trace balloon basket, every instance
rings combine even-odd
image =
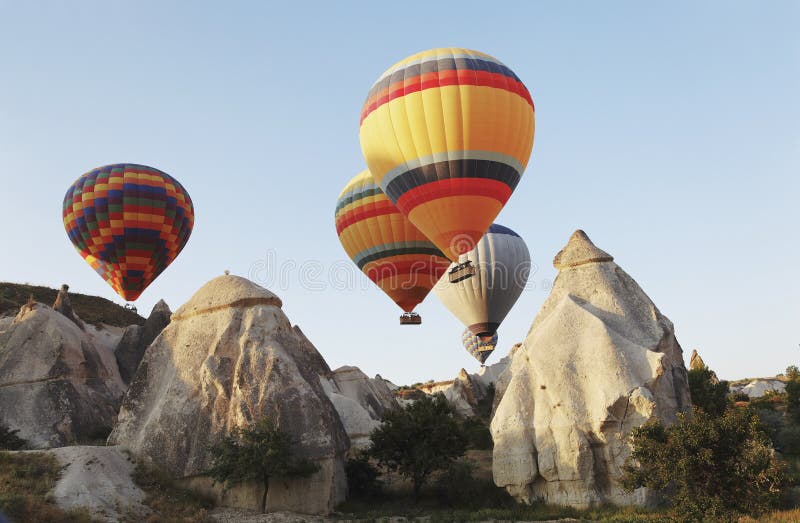
[[[471,261],[467,261],[459,264],[449,271],[449,279],[450,283],[457,283],[472,277],[476,272],[476,268],[473,266]]]
[[[422,323],[422,319],[420,315],[416,313],[405,313],[400,316],[400,325],[419,325]]]

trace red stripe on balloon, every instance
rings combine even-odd
[[[358,207],[336,218],[336,223],[337,235],[349,226],[357,222],[370,218],[378,216],[399,213],[398,209],[389,201],[385,200],[371,204]]]
[[[533,101],[529,92],[522,82],[518,81],[503,74],[485,71],[463,70],[448,70],[450,71],[433,72],[405,79],[390,86],[386,89],[381,91],[379,95],[363,106],[360,121],[360,125],[368,115],[379,107],[395,99],[411,93],[433,88],[457,85],[483,86],[501,89],[520,95],[534,109]]]
[[[488,197],[496,199],[504,206],[513,191],[509,186],[501,181],[483,178],[452,178],[428,183],[416,187],[402,194],[395,205],[406,217],[416,206],[439,198],[463,195]]]

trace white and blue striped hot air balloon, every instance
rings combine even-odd
[[[525,288],[531,268],[530,254],[525,243],[519,235],[510,229],[494,223],[473,249],[460,257],[459,263],[470,261],[476,269],[475,276],[452,284],[446,274],[435,287],[434,291],[441,302],[467,327],[470,332],[486,343],[490,340]]]

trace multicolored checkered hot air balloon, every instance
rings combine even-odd
[[[495,349],[498,341],[498,336],[495,332],[488,340],[484,340],[472,333],[469,329],[465,329],[462,335],[462,343],[465,349],[477,360],[483,365],[485,362]]]
[[[386,71],[371,88],[361,112],[360,131],[361,147],[369,169],[384,192],[403,214],[452,261],[472,249],[489,227],[511,195],[525,169],[532,150],[535,126],[533,101],[527,89],[516,75],[497,59],[480,52],[459,48],[439,48],[418,53],[399,62]]]
[[[190,197],[182,185],[171,176],[155,168],[134,164],[115,164],[97,168],[82,175],[69,188],[63,201],[63,222],[70,240],[87,263],[126,301],[135,301],[149,284],[153,282],[179,254],[188,241],[194,222],[194,208]]]
[[[343,190],[338,199],[335,212],[335,221],[337,233],[345,251],[362,272],[366,275],[406,313],[401,319],[401,323],[419,323],[419,316],[411,312],[428,294],[449,266],[449,260],[418,230],[402,215],[375,183],[369,171],[365,170],[352,179]]]

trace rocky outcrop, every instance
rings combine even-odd
[[[122,520],[133,521],[145,521],[151,509],[144,505],[145,494],[131,478],[136,464],[118,447],[90,446],[73,446],[44,451],[54,456],[63,468],[49,498],[63,510],[83,509],[88,510],[92,517],[92,521],[118,522]]]
[[[124,389],[112,354],[107,349],[107,342],[116,339],[113,334],[93,328],[81,329],[76,321],[39,302],[22,307],[18,315],[0,334],[0,420],[10,428],[19,430],[18,436],[26,440],[32,448],[54,447],[104,439],[112,428]],[[61,301],[62,308],[68,305],[68,301]]]
[[[84,324],[74,313],[68,292],[70,286],[63,284],[53,304],[53,309],[66,317],[76,324],[80,329],[84,330]]]
[[[122,445],[138,456],[151,459],[196,488],[211,489],[211,483],[204,475],[211,465],[210,446],[234,428],[247,425],[267,415],[295,441],[298,454],[317,463],[320,471],[307,478],[276,481],[271,484],[267,501],[267,510],[290,510],[306,513],[328,513],[344,498],[346,487],[343,459],[349,445],[348,437],[319,379],[331,371],[316,349],[297,327],[293,327],[281,309],[280,298],[244,278],[227,275],[213,279],[197,291],[193,297],[173,314],[171,322],[148,348],[123,402],[118,421],[108,443]],[[220,504],[260,509],[261,490],[257,484],[235,487],[223,493],[218,485],[214,491]]]
[[[707,367],[703,360],[696,349],[692,351],[690,358],[689,370],[703,370]]]
[[[623,505],[649,503],[654,495],[643,489],[627,494],[618,484],[622,466],[631,453],[629,438],[632,429],[655,417],[669,424],[675,420],[677,413],[690,407],[688,381],[681,348],[676,339],[672,323],[661,313],[633,279],[618,266],[609,254],[597,248],[582,231],[577,231],[553,262],[559,272],[551,293],[543,305],[521,347],[517,350],[505,375],[507,384],[490,426],[494,440],[493,473],[495,484],[505,487],[515,497],[527,503],[540,499],[550,503],[577,506],[608,502]]]
[[[462,369],[456,377],[451,388],[444,392],[446,398],[455,408],[457,412],[463,416],[475,416],[477,413],[476,409],[481,402],[486,400],[488,391],[486,386],[477,378],[467,373],[465,369]]]
[[[131,325],[125,328],[119,343],[114,352],[122,379],[126,384],[130,383],[147,348],[170,322],[171,312],[169,306],[161,299],[153,308],[150,315],[142,326],[136,325]]]
[[[424,397],[426,393],[419,389],[415,388],[399,388],[393,392],[396,399],[401,407],[405,407]]]
[[[781,393],[785,392],[786,384],[778,379],[763,378],[759,379],[755,379],[749,382],[741,388],[737,388],[736,392],[741,392],[752,398],[760,398],[770,393]]]
[[[454,380],[427,383],[419,386],[418,389],[428,395],[442,393],[448,401],[460,415],[468,417],[478,415],[482,402],[492,402],[490,387],[495,388],[498,381],[508,366],[510,360],[508,355],[494,364],[482,366],[477,373],[470,374],[462,368]],[[410,400],[399,399],[404,404]]]
[[[709,378],[712,383],[715,384],[719,383],[719,380],[715,372],[709,369],[708,368],[704,361],[700,356],[696,349],[692,351],[690,358],[689,370],[709,370]]]
[[[494,382],[495,391],[492,409],[492,413],[493,415],[499,405],[508,386],[511,378],[510,364],[517,351],[522,347],[522,343],[516,343],[509,352],[508,356],[495,365],[504,364],[500,372],[496,374],[496,378]]]
[[[353,450],[363,449],[369,446],[369,436],[372,431],[379,426],[384,413],[388,410],[400,406],[383,379],[379,375],[371,379],[356,367],[344,366],[332,372],[327,378],[321,380],[326,393],[333,404],[350,439]]]

